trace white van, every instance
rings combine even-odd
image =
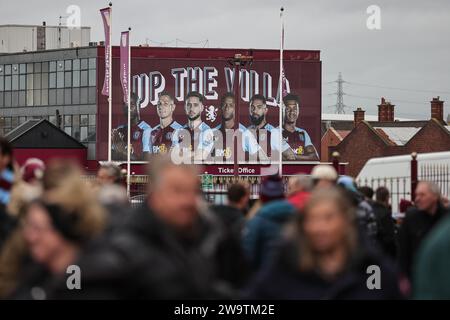
[[[411,200],[411,165],[412,155],[403,155],[401,156],[396,156],[373,158],[368,161],[360,172],[356,179],[358,186],[369,186],[375,190],[380,186],[384,186],[388,188],[391,194],[391,202],[393,212],[397,212],[399,203],[401,199]],[[450,152],[438,152],[434,153],[423,153],[417,155],[418,167],[418,180],[428,180],[433,181],[440,185],[442,194],[449,198],[450,188]]]

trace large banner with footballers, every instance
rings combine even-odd
[[[281,153],[284,162],[315,161],[319,160],[320,144],[321,85],[321,63],[318,51],[284,51],[284,65],[286,84],[282,99],[283,121],[281,131],[279,120],[280,101],[279,92],[279,52],[275,50],[252,50],[253,61],[240,67],[238,81],[235,81],[235,67],[229,62],[235,53],[250,54],[246,51],[223,49],[151,48],[132,48],[131,71],[131,160],[137,162],[144,160],[146,155],[171,152],[175,148],[189,152],[195,159],[234,162],[234,143],[238,143],[236,151],[243,156],[239,160],[262,161]],[[118,49],[113,48],[113,93],[112,157],[113,161],[125,161],[127,153],[127,105],[123,103],[122,91],[120,87]],[[97,133],[97,159],[102,160],[107,157],[107,99],[99,94],[98,99],[99,109]],[[97,74],[100,79],[103,71],[98,70]],[[99,61],[102,53],[99,47]],[[239,89],[234,88],[239,82]]]

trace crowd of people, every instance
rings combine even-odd
[[[228,203],[219,205],[206,202],[201,190],[198,168],[193,165],[177,165],[161,154],[149,159],[146,198],[142,204],[132,208],[123,184],[123,171],[113,164],[101,165],[95,180],[82,178],[86,175],[79,166],[69,161],[56,160],[45,164],[38,159],[30,159],[19,168],[14,161],[12,148],[6,140],[0,139],[0,299],[326,299],[450,299],[450,219],[448,203],[435,183],[426,180],[418,183],[414,203],[404,200],[401,204],[404,217],[392,215],[389,190],[383,186],[375,190],[365,186],[358,187],[351,177],[338,175],[333,167],[325,164],[316,165],[310,175],[292,176],[286,186],[278,175],[265,177],[261,184],[258,200],[252,201],[248,182],[240,181],[228,186]],[[68,286],[69,266],[76,266],[80,273],[80,285],[76,288]]]

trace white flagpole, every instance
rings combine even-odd
[[[279,136],[279,174],[282,178],[282,146],[283,138],[282,134],[283,126],[283,101],[282,96],[283,88],[283,79],[282,75],[283,71],[283,36],[284,38],[283,31],[284,28],[283,23],[283,13],[284,9],[282,6],[280,9],[281,34],[280,39],[280,66],[279,70],[280,74],[279,81],[279,131],[280,129]]]
[[[110,20],[109,33],[109,75],[108,88],[109,86],[108,107],[108,162],[111,162],[112,154],[111,156],[112,148],[112,4],[110,1],[109,5],[110,9],[109,22]]]
[[[127,145],[127,195],[129,199],[130,197],[130,175],[131,147],[131,103],[130,84],[131,62],[131,43],[130,38],[131,32],[131,28],[129,28],[128,37],[128,67],[127,84],[128,118],[128,122]]]

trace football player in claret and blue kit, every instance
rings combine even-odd
[[[307,132],[303,129],[296,127],[296,125],[299,115],[299,97],[293,94],[288,94],[283,98],[284,108],[283,141],[290,147],[285,151],[283,153],[283,160],[311,161],[315,161],[319,160],[317,152]]]

